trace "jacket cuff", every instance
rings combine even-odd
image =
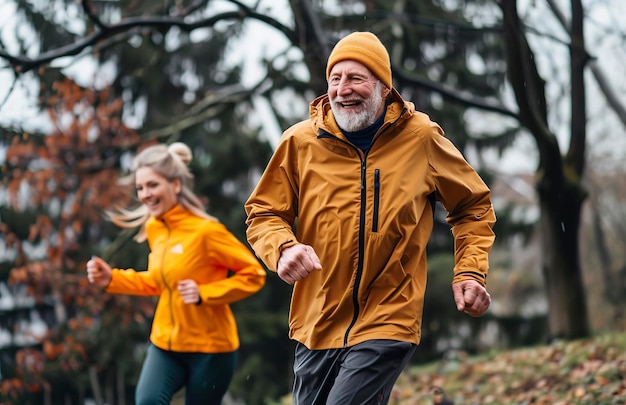
[[[452,281],[453,285],[454,283],[466,280],[475,280],[483,286],[487,285],[486,283],[487,274],[476,271],[466,270],[458,272],[454,276]]]

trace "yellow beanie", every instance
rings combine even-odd
[[[353,32],[342,39],[335,45],[328,59],[326,71],[326,78],[328,79],[330,72],[335,64],[341,61],[348,60],[353,60],[361,63],[367,67],[384,85],[391,89],[392,87],[392,78],[390,58],[386,49],[377,36],[370,32]]]

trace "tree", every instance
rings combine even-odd
[[[87,282],[83,275],[85,260],[103,239],[112,237],[112,228],[105,223],[101,207],[124,198],[115,182],[123,149],[138,141],[137,133],[122,124],[119,118],[121,112],[119,100],[108,100],[108,92],[85,91],[70,80],[55,82],[54,91],[46,96],[45,106],[55,125],[55,131],[45,136],[14,134],[6,154],[5,173],[2,180],[8,191],[8,204],[3,207],[3,236],[15,241],[16,258],[5,263],[8,269],[5,280],[11,285],[27,287],[48,330],[37,337],[36,346],[15,344],[11,349],[16,353],[15,368],[4,368],[3,399],[16,403],[33,401],[63,402],[72,397],[82,401],[88,393],[101,391],[97,373],[109,374],[106,378],[120,376],[110,382],[122,404],[131,391],[126,389],[124,381],[137,373],[134,346],[126,344],[145,334],[154,303],[150,300],[107,296]],[[101,135],[95,143],[90,140],[93,130]],[[27,382],[31,385],[26,391],[18,389]],[[138,262],[126,261],[132,267]],[[104,317],[99,312],[105,309]]]
[[[625,207],[622,197],[626,191],[626,180],[624,169],[613,172],[606,172],[600,168],[591,168],[587,170],[585,187],[590,190],[586,226],[583,231],[582,257],[589,261],[588,266],[597,269],[594,273],[593,281],[596,288],[590,291],[591,298],[596,297],[596,305],[603,307],[608,304],[606,310],[594,320],[599,320],[603,326],[612,325],[618,330],[622,329],[626,323],[626,298],[623,293],[626,286],[626,259],[624,245],[626,241],[626,222]],[[605,185],[611,183],[611,188]]]
[[[581,180],[584,164],[585,134],[585,95],[582,73],[584,69],[584,45],[582,33],[582,7],[580,2],[573,2],[575,23],[572,30],[571,63],[572,97],[572,141],[567,158],[561,155],[556,137],[549,129],[544,84],[533,61],[533,54],[522,29],[515,2],[500,2],[503,12],[509,71],[509,79],[513,86],[520,111],[519,120],[533,135],[539,150],[539,178],[537,184],[541,209],[541,227],[546,249],[542,265],[548,290],[550,331],[555,338],[575,338],[586,337],[590,333],[585,293],[583,285],[578,250],[578,242],[581,207],[586,194],[581,185]]]

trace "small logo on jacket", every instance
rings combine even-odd
[[[183,247],[180,243],[173,246],[170,251],[173,253],[180,254],[184,253],[183,252]]]

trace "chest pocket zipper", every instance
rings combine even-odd
[[[380,188],[380,169],[375,169],[374,174],[374,192],[373,209],[372,232],[378,232],[379,210]]]

